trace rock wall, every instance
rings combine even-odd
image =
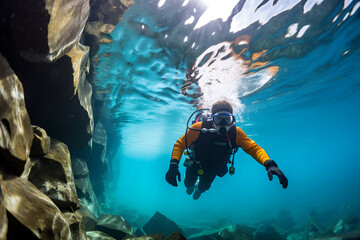
[[[102,215],[101,210],[90,180],[92,174],[87,167],[87,162],[93,167],[102,166],[102,171],[96,173],[97,193],[102,194],[104,189],[103,176],[106,172],[106,130],[101,126],[100,117],[102,103],[93,101],[92,96],[90,54],[95,54],[100,43],[107,43],[107,35],[113,30],[123,14],[134,1],[128,0],[100,0],[96,1],[82,0],[77,1],[61,0],[37,0],[24,2],[16,0],[2,2],[0,9],[0,226],[0,239],[87,239],[86,231],[95,230],[98,220]],[[94,141],[94,122],[98,128]],[[92,148],[93,144],[101,147]]]

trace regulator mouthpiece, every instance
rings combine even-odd
[[[223,136],[226,135],[227,132],[227,128],[225,127],[221,127],[218,132],[219,134]]]

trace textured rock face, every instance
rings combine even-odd
[[[1,190],[0,195],[1,199],[1,203],[8,212],[18,221],[27,228],[37,237],[41,239],[71,239],[71,234],[69,224],[64,216],[61,212],[51,200],[31,183],[24,179],[18,178],[9,179],[0,181]],[[26,236],[16,236],[16,231],[12,233],[13,239],[26,239]],[[28,236],[28,240],[34,237]]]
[[[86,231],[91,231],[95,230],[97,222],[97,218],[92,214],[85,204],[83,204],[80,200],[80,208],[78,211],[80,215],[81,213],[83,225]]]
[[[152,218],[143,226],[143,230],[148,234],[163,233],[166,237],[175,231],[177,231],[183,233],[183,230],[174,222],[165,216],[158,212],[156,212]]]
[[[65,143],[71,149],[75,149],[86,145],[91,138],[93,130],[93,117],[91,105],[91,98],[92,90],[91,85],[87,82],[86,77],[89,65],[88,52],[88,48],[81,45],[77,45],[65,56],[53,63],[30,63],[21,59],[17,59],[12,65],[16,67],[16,72],[23,84],[24,90],[27,110],[31,119],[32,124],[42,127],[51,136]]]
[[[13,1],[13,9],[11,21],[11,27],[15,44],[22,57],[32,62],[45,61],[53,61],[58,59],[78,43],[87,20],[89,13],[89,1],[83,0],[74,1],[68,0],[37,0],[33,1]],[[20,4],[22,7],[15,7]]]
[[[90,156],[86,159],[88,164],[88,166],[90,173],[90,177],[93,189],[97,196],[102,196],[104,193],[105,185],[104,181],[104,177],[108,170],[108,164],[105,153],[106,153],[107,134],[101,122],[97,122],[94,132],[92,140],[92,148]]]
[[[71,230],[71,235],[73,240],[81,240],[86,239],[86,233],[83,225],[81,221],[82,220],[81,215],[81,214],[77,212],[71,213],[73,212],[65,212],[64,215],[69,224],[70,232]]]
[[[43,156],[35,156],[31,158],[31,167],[28,178],[34,185],[49,197],[61,210],[74,210],[80,207],[75,187],[73,174],[72,172],[70,154],[66,145],[60,142],[55,139],[51,139],[50,149],[49,149],[48,153]]]
[[[85,161],[79,158],[74,158],[72,161],[72,165],[74,173],[75,181],[76,188],[78,196],[82,203],[86,206],[89,211],[97,217],[99,217],[100,213],[98,201],[97,197],[94,192],[90,181],[89,172],[87,165]]]
[[[104,43],[108,43],[112,41],[111,37],[107,36],[109,34],[113,31],[116,25],[121,19],[122,16],[125,12],[134,2],[133,0],[91,0],[90,3],[92,7],[90,12],[89,19],[85,29],[86,44],[91,46],[91,56],[94,56],[98,50],[99,44]]]
[[[109,234],[109,235],[114,236],[114,232],[116,234],[115,235],[124,237],[126,234],[133,235],[134,231],[130,225],[122,216],[105,214],[99,218],[97,223],[96,230],[99,230]]]
[[[6,235],[8,227],[8,221],[5,208],[3,206],[0,200],[0,227],[1,225],[0,230],[0,239],[6,239]]]
[[[50,138],[47,134],[45,130],[37,126],[32,126],[34,137],[33,142],[31,148],[31,154],[32,156],[37,155],[44,155],[48,153],[50,146]]]
[[[23,169],[25,162],[30,154],[30,150],[33,138],[33,134],[29,117],[25,105],[23,90],[22,85],[8,64],[4,57],[0,54],[0,159],[0,166],[9,169],[19,175],[20,175]]]
[[[90,240],[116,240],[116,239],[108,235],[107,234],[100,231],[87,231],[86,234],[87,239]]]

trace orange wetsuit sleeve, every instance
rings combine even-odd
[[[179,161],[180,161],[181,158],[183,153],[186,148],[185,141],[185,133],[181,138],[180,137],[174,145],[174,146],[171,159],[175,159]],[[187,132],[187,146],[190,147],[191,147],[198,137],[200,133],[200,131],[199,131],[188,129]],[[202,123],[203,122],[198,122],[194,124],[189,128],[196,129],[201,129]]]
[[[253,157],[258,162],[263,165],[265,161],[270,159],[268,155],[263,148],[259,147],[256,143],[247,136],[243,130],[238,127],[236,127],[236,144],[240,147],[247,153]]]

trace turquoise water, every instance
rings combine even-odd
[[[130,209],[150,217],[157,211],[180,223],[214,222],[221,218],[229,222],[254,222],[276,218],[282,209],[291,211],[298,223],[304,224],[309,211],[338,211],[336,215],[346,215],[348,210],[360,217],[360,159],[358,155],[360,127],[360,37],[358,1],[267,1],[255,11],[262,1],[246,1],[244,5],[230,0],[226,16],[200,26],[200,17],[204,12],[211,15],[210,6],[201,1],[152,1],[138,0],[125,14],[122,20],[111,34],[112,43],[102,45],[99,52],[94,58],[98,60],[95,89],[96,98],[106,101],[101,116],[108,133],[108,155],[110,170],[106,186],[106,208],[109,212],[122,214]],[[199,106],[209,107],[214,101],[226,98],[234,104],[238,126],[267,151],[270,157],[276,161],[289,180],[289,187],[284,190],[276,178],[270,183],[264,168],[240,149],[235,158],[236,175],[215,179],[210,190],[206,192],[196,201],[186,194],[183,181],[178,188],[170,186],[165,180],[173,145],[180,136],[184,134],[188,117]],[[223,58],[214,56],[201,58],[208,52],[218,52],[222,43],[226,50],[219,53]],[[212,6],[217,14],[221,12],[220,7]],[[182,181],[186,167],[181,166]],[[193,67],[197,75],[186,71]],[[233,57],[225,57],[232,49]],[[239,36],[242,41],[234,43]]]

